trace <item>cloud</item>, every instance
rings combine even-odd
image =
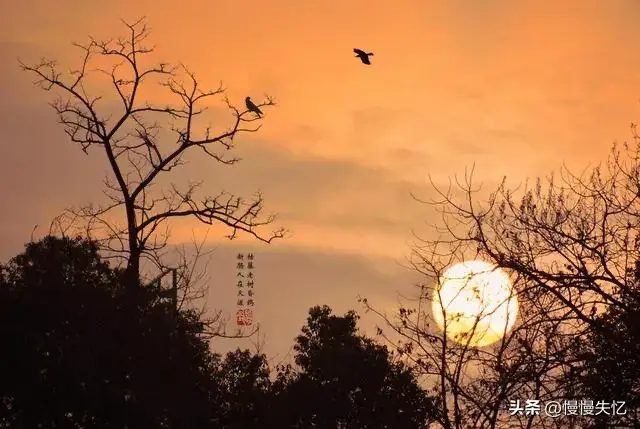
[[[100,192],[104,166],[96,155],[88,156],[83,153],[69,141],[55,121],[53,112],[46,105],[42,107],[30,107],[16,103],[0,106],[0,127],[3,131],[0,137],[0,158],[2,162],[2,174],[0,182],[0,190],[2,209],[0,217],[0,257],[7,257],[26,241],[35,224],[39,224],[41,229],[47,229],[52,218],[60,213],[65,207],[84,203],[101,198]]]
[[[353,160],[323,158],[316,156],[296,155],[286,149],[257,139],[240,143],[237,152],[243,161],[232,167],[219,167],[203,157],[189,167],[192,174],[203,178],[207,182],[241,195],[249,195],[257,189],[263,192],[268,206],[278,211],[283,221],[292,221],[346,229],[373,230],[383,230],[397,234],[402,228],[406,232],[419,219],[420,207],[411,197],[412,192],[424,195],[431,193],[425,179],[422,183],[412,182],[397,178],[392,170],[380,167],[368,166]]]
[[[292,318],[281,324],[287,345],[304,321],[307,306],[321,303],[326,291],[338,301],[369,284],[393,284],[393,275],[379,277],[372,267],[382,263],[372,255],[383,252],[400,258],[405,252],[411,229],[434,217],[428,208],[410,199],[411,192],[427,200],[431,194],[429,175],[439,184],[476,162],[476,177],[486,184],[507,174],[517,184],[524,176],[546,174],[564,161],[582,166],[605,155],[611,140],[628,136],[627,123],[637,116],[637,101],[632,88],[639,87],[638,56],[629,55],[638,39],[638,6],[631,1],[615,3],[495,2],[470,8],[464,1],[440,5],[414,0],[391,6],[372,7],[366,2],[302,2],[292,9],[285,1],[261,4],[248,16],[239,2],[212,2],[175,9],[159,0],[128,5],[110,2],[99,5],[74,4],[74,15],[50,2],[24,2],[12,8],[0,28],[0,92],[5,96],[0,111],[3,207],[0,211],[0,258],[16,254],[36,223],[45,225],[65,206],[99,201],[105,160],[98,150],[86,156],[69,142],[46,105],[51,95],[32,89],[30,77],[17,71],[15,56],[36,61],[43,53],[61,60],[65,70],[79,61],[78,52],[69,48],[71,40],[82,41],[87,33],[106,38],[123,34],[118,22],[124,9],[128,19],[148,11],[158,58],[183,61],[210,85],[225,79],[235,101],[269,91],[281,105],[267,114],[260,133],[239,139],[237,152],[244,160],[235,167],[225,167],[194,153],[190,164],[171,177],[177,183],[203,179],[208,195],[224,190],[248,196],[258,189],[264,192],[267,210],[280,213],[283,224],[296,232],[293,238],[272,248],[270,282],[272,313],[289,311],[276,298],[283,288],[301,299]],[[356,46],[368,47],[376,53],[374,66],[367,68],[355,61],[350,50]],[[175,223],[176,237],[189,240],[193,223]],[[287,267],[282,256],[303,268]],[[267,315],[264,320],[281,320],[282,315]],[[211,109],[214,119],[224,114],[218,109]],[[364,260],[343,254],[359,252]],[[317,253],[322,247],[335,256]]]
[[[296,155],[284,148],[257,139],[246,139],[238,143],[237,153],[243,160],[235,166],[227,167],[207,158],[199,150],[192,154],[189,164],[172,176],[176,184],[185,183],[189,180],[205,180],[205,194],[214,194],[223,190],[248,197],[258,190],[264,193],[268,210],[279,213],[283,224],[293,223],[304,230],[305,225],[340,230],[344,229],[364,233],[404,236],[419,218],[421,208],[410,196],[410,192],[427,193],[425,185],[396,179],[390,170],[380,167],[371,167],[353,161]],[[54,114],[46,107],[13,106],[2,111],[0,123],[7,130],[2,138],[8,143],[0,146],[0,155],[5,163],[2,186],[4,202],[10,209],[5,211],[1,229],[6,245],[12,247],[26,239],[34,224],[46,224],[66,206],[103,202],[101,182],[107,171],[107,164],[100,149],[96,148],[87,156],[68,140],[54,119]]]

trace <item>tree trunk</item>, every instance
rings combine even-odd
[[[128,263],[125,272],[125,283],[128,289],[136,289],[141,287],[140,278],[140,255],[138,251],[131,251],[129,257]]]
[[[140,266],[141,250],[138,244],[137,238],[137,228],[135,212],[132,204],[126,204],[127,222],[128,228],[129,256],[127,266],[125,273],[125,278],[126,286],[131,289],[137,289],[141,286],[140,281]]]

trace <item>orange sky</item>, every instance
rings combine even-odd
[[[238,151],[245,160],[235,168],[222,170],[210,162],[197,162],[183,174],[185,178],[204,179],[210,187],[248,192],[263,189],[270,211],[281,212],[281,222],[295,233],[290,239],[256,250],[265,262],[260,267],[259,316],[272,351],[284,351],[303,322],[309,305],[328,303],[340,312],[358,306],[354,298],[360,293],[388,304],[417,277],[396,266],[408,253],[412,227],[429,234],[422,224],[429,212],[410,198],[410,192],[429,196],[428,174],[440,182],[475,162],[478,180],[494,182],[507,174],[513,183],[554,170],[563,162],[578,168],[605,158],[612,142],[629,138],[628,124],[639,119],[640,57],[636,54],[640,8],[636,1],[449,1],[401,0],[394,2],[351,0],[241,2],[228,0],[111,2],[6,0],[0,23],[0,76],[2,143],[0,147],[3,204],[0,216],[0,256],[4,259],[19,252],[35,224],[45,225],[65,206],[95,201],[105,164],[97,150],[88,157],[69,143],[46,104],[51,97],[32,88],[29,77],[18,71],[15,59],[35,60],[44,55],[59,59],[66,70],[79,59],[69,42],[83,40],[88,33],[104,39],[121,33],[118,19],[147,15],[158,59],[188,64],[204,84],[215,86],[221,79],[239,104],[246,94],[258,99],[266,92],[276,97],[279,107],[268,111],[262,132],[243,143]],[[232,310],[233,247],[213,234],[218,249],[211,266],[221,272],[210,296],[211,304]],[[372,67],[363,66],[352,56],[354,46],[375,52]],[[191,225],[173,224],[178,237],[191,235]]]

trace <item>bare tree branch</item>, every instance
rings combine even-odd
[[[635,143],[614,147],[607,161],[576,175],[564,167],[558,175],[513,189],[508,188],[505,180],[481,202],[480,187],[473,184],[473,169],[468,170],[462,178],[454,177],[446,187],[433,184],[436,197],[424,202],[434,208],[439,215],[439,222],[431,225],[433,236],[427,239],[417,237],[410,265],[426,278],[415,301],[401,305],[395,317],[389,317],[364,300],[365,307],[380,316],[389,331],[378,331],[421,376],[426,387],[440,401],[442,413],[437,420],[444,428],[567,427],[572,416],[550,419],[543,416],[509,416],[505,404],[512,399],[531,399],[563,401],[575,393],[575,375],[585,371],[585,361],[578,351],[592,333],[603,329],[600,313],[608,307],[630,312],[637,303],[624,297],[634,296],[640,265],[640,140],[633,126]],[[469,336],[451,335],[446,320],[456,316],[443,310],[440,319],[445,321],[444,327],[439,327],[430,305],[438,295],[443,270],[454,263],[477,259],[484,260],[509,272],[520,304],[520,312],[516,326],[492,346],[477,347],[472,344]]]
[[[232,165],[240,160],[231,154],[238,136],[257,132],[261,126],[253,123],[260,120],[247,111],[236,107],[228,100],[221,85],[214,89],[204,88],[193,72],[183,65],[173,66],[163,63],[143,68],[144,58],[153,52],[154,48],[145,44],[150,32],[144,17],[132,23],[123,22],[127,30],[126,36],[106,41],[90,37],[87,43],[73,45],[82,52],[81,65],[64,76],[54,61],[44,60],[34,64],[20,63],[21,69],[36,76],[36,84],[45,91],[55,90],[59,95],[52,104],[67,136],[86,153],[93,147],[102,149],[110,168],[110,174],[105,181],[105,195],[109,201],[107,205],[69,209],[67,219],[82,223],[87,233],[98,237],[110,254],[126,262],[128,280],[137,286],[141,273],[141,259],[160,260],[169,238],[168,221],[174,218],[194,218],[206,224],[222,224],[229,228],[228,238],[233,239],[241,231],[267,243],[284,236],[285,230],[278,228],[265,235],[262,230],[274,221],[274,215],[263,215],[264,202],[260,193],[248,199],[222,192],[209,196],[199,196],[203,182],[192,182],[183,187],[172,183],[168,189],[159,188],[160,178],[184,164],[184,154],[197,149],[221,165]],[[226,105],[229,113],[229,123],[222,127],[200,124],[209,105],[217,99]],[[155,83],[177,102],[164,105],[140,98],[146,88]],[[109,97],[88,94],[90,78],[95,75],[108,78],[113,95]],[[108,113],[107,103],[119,103],[119,113]],[[274,99],[268,97],[258,106],[263,108],[275,105]],[[122,226],[116,220],[123,216],[125,221]]]

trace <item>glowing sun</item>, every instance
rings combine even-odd
[[[518,311],[518,301],[513,291],[511,282],[506,273],[493,265],[483,261],[467,261],[450,266],[442,276],[433,297],[432,307],[434,318],[439,327],[452,339],[457,342],[477,347],[481,347],[494,343],[502,338],[514,325]]]

